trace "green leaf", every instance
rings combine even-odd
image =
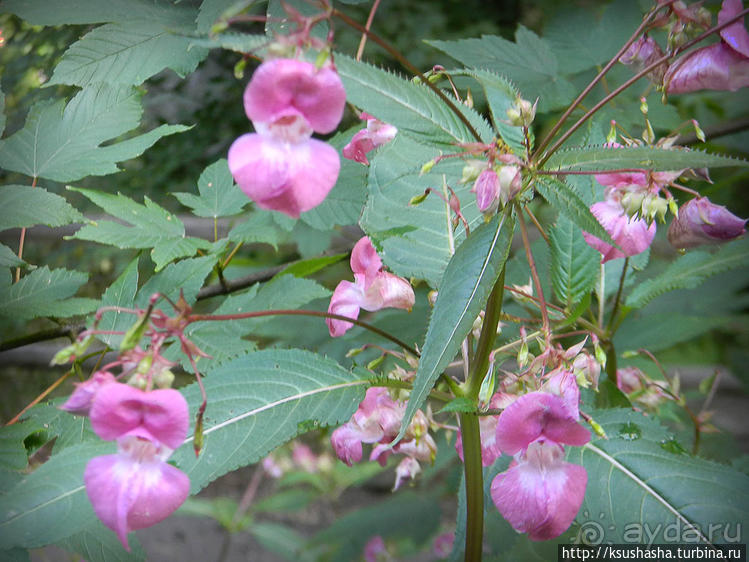
[[[164,23],[170,23],[175,13],[174,7],[171,2],[155,2],[151,0],[109,0],[105,3],[98,0],[55,0],[54,10],[50,10],[50,6],[48,0],[5,0],[2,6],[5,12],[11,12],[33,25],[93,24],[120,21],[158,21]]]
[[[142,308],[146,308],[152,295],[158,293],[166,295],[172,302],[176,302],[182,293],[188,304],[193,303],[205,279],[211,272],[216,262],[216,256],[208,256],[184,259],[176,263],[171,263],[161,271],[150,278],[140,289],[135,300],[135,306]],[[155,307],[165,309],[172,313],[171,306],[162,301]]]
[[[132,308],[134,303],[138,287],[138,273],[139,257],[135,257],[104,293],[101,300],[101,307],[109,307]],[[119,331],[124,332],[138,319],[135,315],[117,311],[108,311],[103,313],[98,329],[106,332]],[[123,336],[115,334],[104,334],[97,336],[107,346],[115,349],[119,347]]]
[[[638,284],[626,300],[626,306],[634,308],[640,308],[644,306],[654,298],[666,292],[678,289],[688,289],[695,288],[709,277],[727,270],[747,265],[749,261],[749,243],[745,240],[727,244],[714,253],[703,251],[692,251],[677,259],[658,276]]]
[[[602,17],[596,19],[596,12],[591,9],[573,8],[558,10],[552,24],[546,26],[544,36],[556,55],[562,73],[571,74],[603,65],[613,58],[621,47],[628,39],[631,33],[641,23],[641,14],[629,0],[618,0],[604,7]]]
[[[241,9],[246,9],[254,4],[256,0],[203,0],[196,20],[196,31],[201,34],[205,34],[209,32],[217,21],[227,16],[235,15]],[[266,36],[261,36],[266,42],[267,40]]]
[[[93,190],[69,187],[71,190],[81,193],[94,203],[121,221],[125,221],[128,225],[117,222],[101,220],[93,224],[85,225],[74,234],[72,238],[92,241],[115,246],[119,248],[152,248],[151,256],[156,265],[156,271],[160,270],[167,264],[177,258],[194,255],[198,249],[206,249],[211,247],[210,243],[204,240],[185,236],[184,226],[177,216],[167,211],[146,197],[144,206],[121,194],[113,195]]]
[[[17,547],[32,548],[43,546],[71,536],[95,521],[95,515],[84,490],[83,472],[87,463],[92,457],[115,452],[115,443],[98,441],[68,448],[55,455],[22,480],[2,497],[3,509],[0,515],[0,550]]]
[[[24,441],[30,434],[42,429],[41,424],[35,420],[31,420],[24,423],[18,423],[0,428],[0,469],[7,471],[16,471],[25,469],[28,464],[28,453],[24,445]]]
[[[345,55],[335,54],[336,66],[347,93],[347,101],[361,108],[382,121],[396,126],[400,133],[412,136],[416,140],[441,144],[450,146],[449,150],[454,152],[454,143],[477,142],[466,126],[433,91],[424,86],[403,79],[389,72],[361,62],[357,62]],[[489,142],[493,136],[491,129],[485,121],[475,111],[455,102],[484,142]]]
[[[214,218],[231,216],[241,213],[244,207],[250,203],[249,199],[234,183],[233,177],[229,171],[226,159],[221,159],[205,169],[198,180],[198,186],[199,196],[190,193],[176,192],[172,193],[182,204],[190,208],[195,215],[202,217]]]
[[[0,268],[7,267],[12,267],[25,266],[26,262],[23,260],[18,258],[14,251],[8,247],[0,243]]]
[[[402,492],[377,504],[354,511],[343,516],[328,528],[315,535],[311,541],[310,546],[324,545],[331,551],[324,559],[336,562],[349,562],[360,557],[365,545],[372,536],[379,535],[386,539],[409,538],[418,545],[427,541],[437,530],[440,520],[440,509],[437,500],[429,495]]]
[[[480,38],[474,38],[451,41],[432,40],[426,42],[469,67],[488,70],[505,76],[515,84],[524,98],[532,102],[539,97],[539,110],[544,111],[564,107],[574,97],[576,90],[570,82],[559,75],[557,57],[549,44],[534,33],[521,25],[516,31],[514,43],[498,36],[485,35]]]
[[[301,214],[301,220],[316,229],[326,231],[337,225],[352,225],[357,223],[360,217],[367,198],[367,191],[366,187],[368,170],[367,166],[346,158],[341,157],[341,167],[336,184],[322,203],[309,211]],[[357,127],[335,135],[329,142],[333,146],[340,151],[350,140],[354,131],[360,129]]]
[[[671,438],[654,419],[630,410],[602,410],[591,413],[603,427],[609,439],[596,438],[581,448],[568,448],[567,461],[585,466],[588,473],[588,483],[584,501],[577,518],[581,537],[594,530],[598,541],[605,543],[654,543],[682,542],[725,543],[727,537],[735,536],[749,525],[749,477],[726,466],[702,459],[669,452],[664,446]]]
[[[128,541],[132,552],[125,551],[116,534],[106,527],[97,519],[80,531],[58,542],[58,546],[80,555],[87,562],[133,562],[146,560],[146,554],[135,536],[130,534]]]
[[[614,244],[609,234],[601,225],[572,187],[565,183],[549,176],[544,176],[536,178],[535,188],[552,207],[576,224],[581,229],[609,243]]]
[[[620,352],[645,348],[652,352],[660,351],[682,342],[687,341],[714,329],[730,325],[731,317],[723,316],[710,316],[681,314],[677,312],[646,314],[628,317],[616,333],[614,341],[616,349]]]
[[[464,71],[466,75],[474,77],[482,86],[490,109],[494,126],[504,141],[512,148],[513,152],[521,156],[525,154],[525,148],[522,128],[509,125],[507,111],[514,103],[520,94],[508,80],[496,73],[485,70],[476,69],[469,71]],[[459,71],[452,74],[463,74]]]
[[[111,23],[95,28],[69,47],[58,63],[48,85],[65,84],[83,86],[95,83],[107,83],[111,85],[137,85],[168,67],[182,77],[193,71],[208,53],[208,49],[191,46],[192,38],[188,36],[192,31],[196,10],[183,6],[173,6],[168,22],[145,18],[134,21]]]
[[[30,227],[38,224],[42,224],[52,227],[62,226],[75,222],[87,222],[84,217],[62,197],[47,191],[43,188],[17,185],[8,185],[0,188],[0,231],[11,228]]]
[[[329,266],[339,262],[347,258],[348,254],[345,253],[306,259],[291,264],[278,274],[281,275],[291,275],[302,278],[313,274]]]
[[[194,493],[219,476],[237,468],[261,459],[271,450],[295,436],[300,422],[314,420],[323,425],[335,425],[348,420],[364,396],[369,381],[352,373],[331,360],[302,350],[264,350],[242,356],[227,362],[210,371],[203,382],[209,398],[205,416],[204,438],[206,443],[200,455],[196,460],[191,437],[171,457],[189,476]],[[196,384],[186,388],[184,393],[192,412],[196,410],[202,399]]]
[[[253,211],[247,220],[238,224],[231,229],[227,235],[228,239],[234,242],[253,243],[260,242],[269,244],[275,248],[286,238],[286,234],[282,232],[274,221],[270,212],[260,211]]]
[[[603,146],[589,146],[557,150],[544,165],[544,170],[608,170],[634,168],[658,171],[668,171],[692,168],[739,166],[744,167],[749,166],[749,161],[732,157],[683,148],[628,147],[610,148]]]
[[[101,147],[102,143],[121,136],[139,125],[142,112],[138,94],[130,88],[116,88],[106,84],[99,84],[82,90],[65,105],[64,100],[36,102],[29,111],[24,128],[0,142],[0,167],[34,177],[41,177],[61,182],[74,181],[90,175],[106,175],[119,171],[116,163],[138,156],[163,136],[187,130],[183,125],[163,125],[145,134]]]
[[[243,54],[252,53],[262,57],[265,52],[264,48],[271,43],[266,35],[252,34],[247,34],[235,32],[225,32],[214,36],[203,38],[193,39],[190,45],[211,49],[216,48],[220,48],[229,50]]]
[[[6,122],[5,107],[5,96],[1,89],[0,91],[0,135],[1,137],[5,129]]]
[[[592,290],[598,274],[600,259],[600,254],[586,243],[578,226],[564,216],[560,216],[555,224],[549,231],[551,254],[551,276],[554,289],[558,299],[570,309]]]
[[[57,315],[63,317],[79,313],[73,310],[66,310],[60,302],[70,297],[88,280],[88,274],[80,272],[61,269],[50,270],[46,265],[29,273],[18,282],[5,287],[0,283],[0,291],[4,291],[5,295],[0,304],[0,317],[12,318],[16,320],[24,320],[32,318]]]
[[[304,560],[303,548],[305,541],[304,536],[300,533],[286,526],[275,523],[260,522],[249,525],[248,530],[253,536],[265,549],[277,554],[288,560]]]
[[[514,229],[514,221],[508,208],[502,215],[497,215],[489,222],[475,230],[459,247],[447,266],[443,277],[430,321],[414,383],[414,387],[408,402],[399,437],[404,433],[413,415],[423,403],[439,375],[455,356],[463,340],[471,330],[473,323],[486,303],[487,299],[507,260]]]
[[[446,178],[460,177],[463,164],[458,158],[444,160],[426,174],[420,174],[422,164],[437,156],[438,152],[401,135],[382,148],[372,162],[369,173],[369,196],[361,221],[361,226],[372,240],[384,263],[397,275],[425,279],[433,288],[438,286],[446,266],[456,247],[464,237],[464,230],[461,226],[454,230],[451,222],[454,216],[447,204],[435,194],[429,195],[425,201],[415,207],[408,204],[413,197],[424,193],[425,189],[432,188],[447,198],[449,193],[445,186]],[[470,193],[471,184],[452,184],[453,189],[461,202],[461,211],[472,230],[484,222],[483,215],[478,211],[474,194]]]

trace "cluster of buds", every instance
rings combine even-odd
[[[346,96],[340,77],[329,62],[320,68],[311,63],[293,59],[275,59],[264,62],[255,72],[244,93],[244,106],[246,114],[255,126],[255,133],[242,135],[230,147],[228,158],[229,169],[240,188],[261,208],[280,211],[294,218],[320,204],[336,183],[340,169],[339,153],[327,143],[311,138],[313,132],[324,134],[332,132],[339,124],[343,114]]]
[[[357,242],[352,251],[350,262],[355,281],[341,281],[336,288],[330,302],[328,312],[357,319],[361,309],[375,311],[385,308],[398,308],[410,311],[416,301],[412,287],[407,280],[385,271],[381,260],[368,237],[363,237]],[[354,324],[338,319],[329,318],[326,320],[331,337],[341,337]]]
[[[665,61],[648,72],[648,78],[661,87],[666,94],[677,94],[706,89],[735,91],[749,85],[749,37],[742,18],[720,29],[720,41],[687,53],[669,65]],[[710,27],[712,18],[709,12],[697,3],[688,6],[680,1],[670,3],[668,12],[653,22],[652,27],[665,27],[668,31],[668,51],[672,52],[681,46],[694,34]],[[629,47],[619,60],[624,64],[631,65],[638,72],[662,58],[664,54],[657,42],[645,34]],[[741,0],[724,0],[718,16],[718,24],[722,25],[739,15],[743,7]]]
[[[629,398],[631,402],[641,405],[647,410],[652,411],[657,411],[658,407],[665,401],[673,399],[671,395],[667,392],[667,387],[657,382],[652,381],[645,373],[638,368],[634,367],[626,367],[617,370],[617,387]]]
[[[374,387],[368,389],[365,398],[360,404],[350,421],[336,429],[331,436],[331,442],[338,458],[350,466],[355,462],[361,461],[363,454],[363,444],[375,444],[368,459],[379,462],[384,467],[390,454],[401,454],[405,456],[397,466],[394,490],[399,488],[406,480],[412,479],[421,471],[420,462],[433,462],[436,452],[436,445],[429,431],[429,423],[427,417],[421,410],[417,411],[408,427],[404,437],[392,447],[391,444],[398,434],[405,413],[406,403],[392,398],[386,388]]]
[[[527,100],[518,97],[510,108],[506,112],[510,124],[519,127],[528,127],[531,125],[535,118],[536,111],[538,100],[532,104]]]
[[[498,209],[502,208],[519,193],[522,187],[522,176],[518,159],[511,155],[503,154],[489,161],[469,160],[464,167],[462,173],[461,183],[474,182],[471,192],[476,194],[477,208],[487,217],[493,216]],[[500,161],[495,163],[494,159]]]

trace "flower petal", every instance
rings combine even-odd
[[[680,58],[672,64],[664,78],[665,90],[668,94],[686,93],[704,89],[713,90],[726,90],[735,91],[749,85],[749,58],[734,49],[724,42],[721,42],[695,50]]]
[[[275,121],[292,107],[302,114],[317,133],[331,133],[340,122],[344,110],[346,94],[339,76],[329,65],[318,70],[312,63],[291,59],[275,59],[264,62],[256,70],[244,93],[244,103],[247,116],[255,123],[262,122],[267,123]]]
[[[396,308],[408,310],[412,309],[415,303],[415,294],[409,282],[402,278],[393,274],[385,272],[379,272],[375,277],[373,283],[364,291],[364,298],[361,304],[361,308],[370,311],[375,311],[384,308]]]
[[[352,251],[350,262],[352,271],[356,274],[364,274],[365,278],[365,284],[371,283],[375,276],[382,268],[382,262],[378,255],[369,238],[365,236],[360,239],[355,245]]]
[[[602,254],[601,264],[613,259],[636,255],[646,250],[650,245],[655,235],[656,229],[655,223],[648,224],[644,219],[634,219],[627,216],[620,202],[612,199],[608,199],[592,205],[590,209],[592,213],[621,249],[620,250],[592,235],[584,231],[583,235],[587,243]]]
[[[115,378],[111,373],[104,371],[97,371],[87,380],[82,383],[77,383],[74,391],[69,398],[60,408],[61,409],[76,415],[87,416],[89,413],[94,399],[99,389],[105,384],[116,382]]]
[[[358,318],[360,310],[360,306],[363,296],[359,286],[348,281],[340,281],[333,294],[329,305],[328,312],[332,314],[336,314],[353,318]],[[339,337],[355,325],[350,322],[331,318],[327,318],[326,323],[329,329],[329,332],[332,337]]]
[[[745,225],[747,221],[738,217],[722,206],[714,204],[705,197],[691,199],[679,209],[678,217],[673,220],[668,231],[669,242],[677,249],[689,248],[706,244],[718,244],[736,238],[744,233]]]
[[[561,456],[548,455],[549,451],[540,451],[541,456],[553,459],[543,466],[526,460],[519,462],[503,473],[498,474],[492,482],[490,494],[497,508],[504,518],[519,532],[526,532],[531,540],[539,541],[552,539],[560,535],[570,526],[581,506],[587,483],[587,472],[583,467],[562,461]],[[533,447],[548,448],[558,446],[548,443],[536,443]]]
[[[113,440],[128,434],[140,436],[165,445],[174,450],[182,444],[187,434],[189,419],[188,405],[181,393],[172,389],[155,390],[148,392],[120,383],[114,382],[101,387],[97,393],[90,411],[92,428],[99,437],[105,440]]]
[[[183,472],[159,459],[155,459],[148,462],[139,462],[124,453],[95,457],[87,464],[84,475],[87,494],[97,516],[106,526],[115,531],[126,550],[130,550],[127,540],[127,534],[131,531],[151,526],[161,521],[173,513],[185,500],[189,493],[189,479]]]
[[[737,52],[741,54],[745,57],[749,58],[749,34],[745,28],[743,18],[727,26],[720,31],[721,38],[725,42]],[[720,11],[718,15],[718,23],[719,25],[725,22],[739,14],[743,8],[743,4],[742,0],[724,0]]]

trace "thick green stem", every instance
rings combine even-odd
[[[478,416],[474,413],[464,413],[459,416],[462,437],[466,492],[466,503],[467,515],[466,520],[465,561],[480,561],[482,556],[484,500],[483,467],[481,453],[481,440]],[[489,368],[490,357],[501,313],[504,290],[505,268],[503,267],[487,302],[482,328],[467,380],[464,387],[466,397],[473,401],[477,401],[481,384]]]
[[[617,385],[617,358],[615,349],[612,341],[608,340],[605,340],[601,342],[606,355],[606,372],[610,381]]]
[[[469,562],[480,562],[482,557],[483,527],[483,469],[481,457],[481,444],[479,422],[479,417],[472,413],[463,413],[459,415],[463,450],[466,491],[466,501],[467,515],[466,519],[465,554],[464,561]]]

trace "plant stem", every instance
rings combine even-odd
[[[533,158],[538,156],[553,138],[570,115],[595,86],[613,66],[630,46],[644,30],[659,10],[670,3],[665,3],[659,6],[655,6],[646,16],[642,22],[629,39],[611,60],[601,69],[597,75],[585,88],[566,110],[553,127],[534,151]]]
[[[620,305],[621,297],[626,277],[627,270],[629,263],[629,257],[626,257],[624,262],[614,303],[609,321],[607,328],[607,332],[611,335],[611,330],[614,325],[614,321]]]
[[[721,24],[713,27],[676,49],[671,54],[666,54],[644,68],[609,94],[596,104],[589,110],[558,139],[554,144],[543,156],[538,162],[537,167],[540,168],[561,145],[581,126],[602,107],[623,91],[661,64],[676,56],[682,52],[716,32],[739,20],[749,13],[749,9],[744,9],[735,16]]]
[[[531,273],[538,295],[539,303],[539,307],[542,314],[544,338],[548,345],[550,341],[550,326],[547,308],[542,287],[531,250],[522,209],[518,208],[517,211],[518,221],[520,226],[522,239]]]
[[[376,34],[367,29],[344,13],[336,9],[332,9],[332,14],[342,20],[348,25],[354,29],[367,36],[384,49],[401,64],[411,72],[420,78],[423,84],[433,91],[449,108],[461,121],[466,127],[474,138],[479,142],[484,142],[478,133],[462,112],[457,107],[454,102],[447,97],[442,90],[430,82],[419,69],[414,66],[409,60],[395,48]]]
[[[203,321],[215,321],[238,320],[270,316],[287,315],[310,316],[340,320],[348,322],[362,327],[385,338],[398,345],[418,358],[421,354],[415,349],[396,337],[368,323],[350,317],[319,311],[305,310],[274,309],[270,310],[243,313],[218,315],[212,314],[196,314],[190,315],[187,319],[188,323]]]
[[[21,228],[19,243],[18,258],[21,259],[23,258],[24,247],[26,232],[27,231],[26,227]],[[20,266],[16,268],[15,277],[15,281],[16,283],[20,281],[21,272],[21,268]],[[37,184],[37,177],[34,177],[32,183],[31,187],[35,188]]]
[[[496,337],[498,323],[500,318],[504,293],[505,267],[503,267],[490,295],[486,307],[481,332],[469,374],[466,396],[472,400],[477,399],[480,387],[489,367],[489,360],[494,341]]]
[[[481,457],[481,446],[479,420],[478,416],[472,413],[461,413],[459,417],[460,423],[463,450],[467,517],[466,516],[465,562],[480,562],[482,557],[483,529],[483,469]]]
[[[365,26],[367,33],[363,33],[360,41],[358,49],[356,55],[356,60],[361,62],[361,60],[366,43],[367,39],[367,36],[370,31],[374,16],[379,6],[381,0],[374,0],[373,4],[370,10]]]

